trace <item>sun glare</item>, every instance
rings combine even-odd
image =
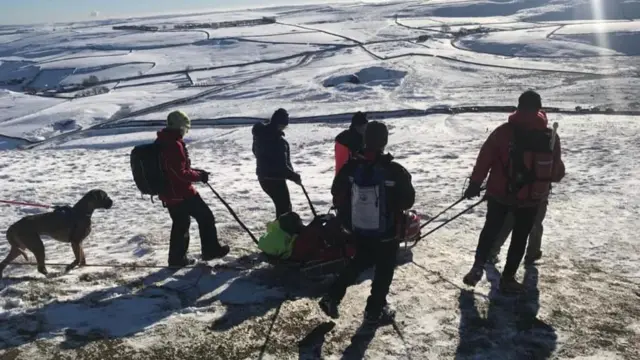
[[[607,19],[605,12],[604,2],[608,0],[591,0],[591,12],[595,21],[593,25],[595,34],[594,34],[597,46],[603,49],[610,49],[610,47],[606,25]],[[608,87],[607,91],[610,101],[615,104],[617,98],[614,90]],[[608,68],[609,60],[607,56],[603,56],[599,58],[600,63],[603,67]]]

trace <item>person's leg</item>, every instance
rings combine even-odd
[[[199,194],[187,200],[189,204],[188,210],[190,215],[195,219],[198,224],[201,244],[201,251],[203,260],[209,260],[226,255],[228,252],[228,248],[224,249],[220,246],[215,223],[215,218],[210,208],[209,208]]]
[[[476,251],[475,264],[483,266],[488,258],[493,245],[501,230],[510,211],[509,207],[491,199],[487,201],[487,210],[485,224],[480,234]]]
[[[276,204],[276,210],[278,217],[283,214],[288,213],[292,211],[292,206],[290,196],[290,194],[286,180],[282,180],[279,185],[280,190],[279,191],[278,201]]]
[[[525,251],[527,240],[534,223],[538,209],[537,207],[528,207],[524,208],[518,208],[514,210],[514,227],[510,246],[507,261],[502,274],[502,278],[508,280],[513,280],[523,257]]]
[[[462,280],[466,285],[475,286],[481,280],[484,273],[484,266],[490,254],[491,248],[501,229],[509,212],[509,207],[489,198],[487,204],[487,210],[485,224],[479,238],[477,246],[474,264],[472,268]]]
[[[376,246],[375,259],[375,271],[371,289],[371,293],[367,301],[367,305],[365,309],[367,319],[378,319],[382,314],[383,310],[387,304],[387,297],[393,278],[396,266],[396,258],[399,247],[399,241],[390,241],[381,243]]]
[[[361,273],[374,264],[374,259],[375,253],[370,245],[363,242],[359,241],[357,245],[356,255],[354,257],[340,274],[329,290],[328,294],[331,298],[339,303],[345,295],[347,288],[353,284]]]
[[[509,236],[513,228],[514,219],[511,211],[506,217],[503,225],[491,249],[489,257],[489,261],[493,263],[498,263],[498,257],[504,244]]]
[[[541,242],[543,234],[543,222],[546,215],[548,203],[548,198],[540,204],[533,227],[530,234],[526,253],[525,262],[532,263],[541,258]]]
[[[276,219],[281,215],[291,211],[292,209],[289,191],[285,180],[258,180],[263,190],[272,200],[276,208]]]
[[[375,253],[370,244],[365,241],[357,241],[357,247],[355,256],[341,272],[336,280],[330,287],[325,297],[320,301],[320,305],[323,311],[328,315],[334,318],[338,317],[337,307],[345,296],[347,288],[354,283],[362,272],[374,264],[374,259]]]
[[[168,262],[170,266],[184,266],[188,263],[186,256],[189,244],[189,239],[190,217],[184,201],[176,205],[168,206],[168,210],[173,223],[171,230],[169,251],[168,258]]]

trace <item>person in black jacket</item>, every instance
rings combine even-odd
[[[289,115],[285,109],[278,109],[268,122],[255,124],[252,130],[253,138],[253,144],[252,149],[255,156],[257,164],[256,173],[260,184],[264,192],[271,198],[275,205],[276,209],[276,218],[283,214],[292,211],[292,208],[289,191],[285,180],[293,181],[297,184],[301,184],[301,176],[293,170],[290,159],[290,150],[289,145],[284,136],[283,130],[288,126],[289,120]]]
[[[404,167],[394,161],[392,156],[383,152],[388,140],[388,129],[383,123],[374,121],[368,124],[365,134],[365,147],[362,157],[349,160],[342,168],[334,180],[332,188],[333,201],[344,228],[352,233],[356,241],[356,254],[326,294],[318,303],[325,314],[333,318],[339,318],[338,306],[345,294],[347,287],[354,283],[358,276],[369,267],[376,266],[371,291],[365,310],[365,323],[372,324],[390,323],[395,319],[395,311],[388,306],[387,297],[394,273],[399,242],[395,235],[399,232],[397,227],[404,215],[404,211],[414,206],[415,194],[410,175]]]

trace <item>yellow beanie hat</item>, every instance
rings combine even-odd
[[[191,122],[188,116],[184,112],[180,111],[173,111],[168,115],[167,120],[167,128],[172,129],[181,129],[185,128],[187,129],[191,128]]]

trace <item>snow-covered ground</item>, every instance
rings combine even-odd
[[[426,114],[407,117],[402,110],[416,111],[438,106],[513,106],[522,90],[538,89],[546,106],[640,111],[639,78],[640,0],[578,0],[442,1],[292,6],[228,13],[166,16],[126,20],[126,24],[159,26],[158,33],[110,29],[116,21],[3,28],[0,32],[0,199],[53,204],[72,204],[91,188],[102,188],[115,200],[114,208],[95,212],[93,233],[84,244],[88,264],[122,266],[88,267],[61,274],[63,268],[50,266],[51,278],[42,277],[33,266],[8,266],[0,283],[0,359],[341,359],[640,359],[640,243],[636,236],[640,211],[640,129],[637,116],[551,113],[550,120],[558,122],[568,176],[555,188],[545,225],[542,264],[518,271],[530,291],[514,300],[495,293],[496,270],[472,292],[460,280],[470,266],[485,212],[481,206],[430,236],[400,260],[390,295],[399,312],[397,326],[380,328],[373,336],[358,332],[371,275],[367,273],[347,294],[335,325],[329,324],[315,304],[328,282],[312,282],[252,260],[259,250],[207,188],[198,188],[216,215],[220,238],[233,249],[227,258],[178,272],[142,266],[166,264],[170,218],[161,205],[141,198],[131,178],[128,155],[133,146],[152,140],[168,110],[183,109],[195,120],[187,139],[194,166],[212,170],[211,182],[256,235],[261,233],[274,208],[255,180],[249,123],[256,117],[265,119],[278,107],[287,107],[294,120],[287,131],[294,163],[319,211],[330,207],[334,136],[345,127],[343,112],[400,110],[384,116],[391,133],[389,150],[412,174],[418,197],[415,209],[431,216],[459,198],[478,151],[489,132],[506,119],[507,113]],[[25,87],[41,91],[81,83],[93,74],[110,93],[70,100],[25,94]],[[258,18],[275,15],[278,24],[234,28],[169,31],[176,24]],[[43,211],[32,207],[0,205],[0,232],[22,217]],[[68,245],[45,239],[48,263],[68,263],[73,254]],[[308,222],[312,216],[302,191],[291,183],[293,207]],[[198,227],[193,223],[190,253],[199,255]],[[466,201],[434,224],[465,208]],[[9,250],[0,237],[0,257]],[[295,121],[313,116],[313,124]]]

